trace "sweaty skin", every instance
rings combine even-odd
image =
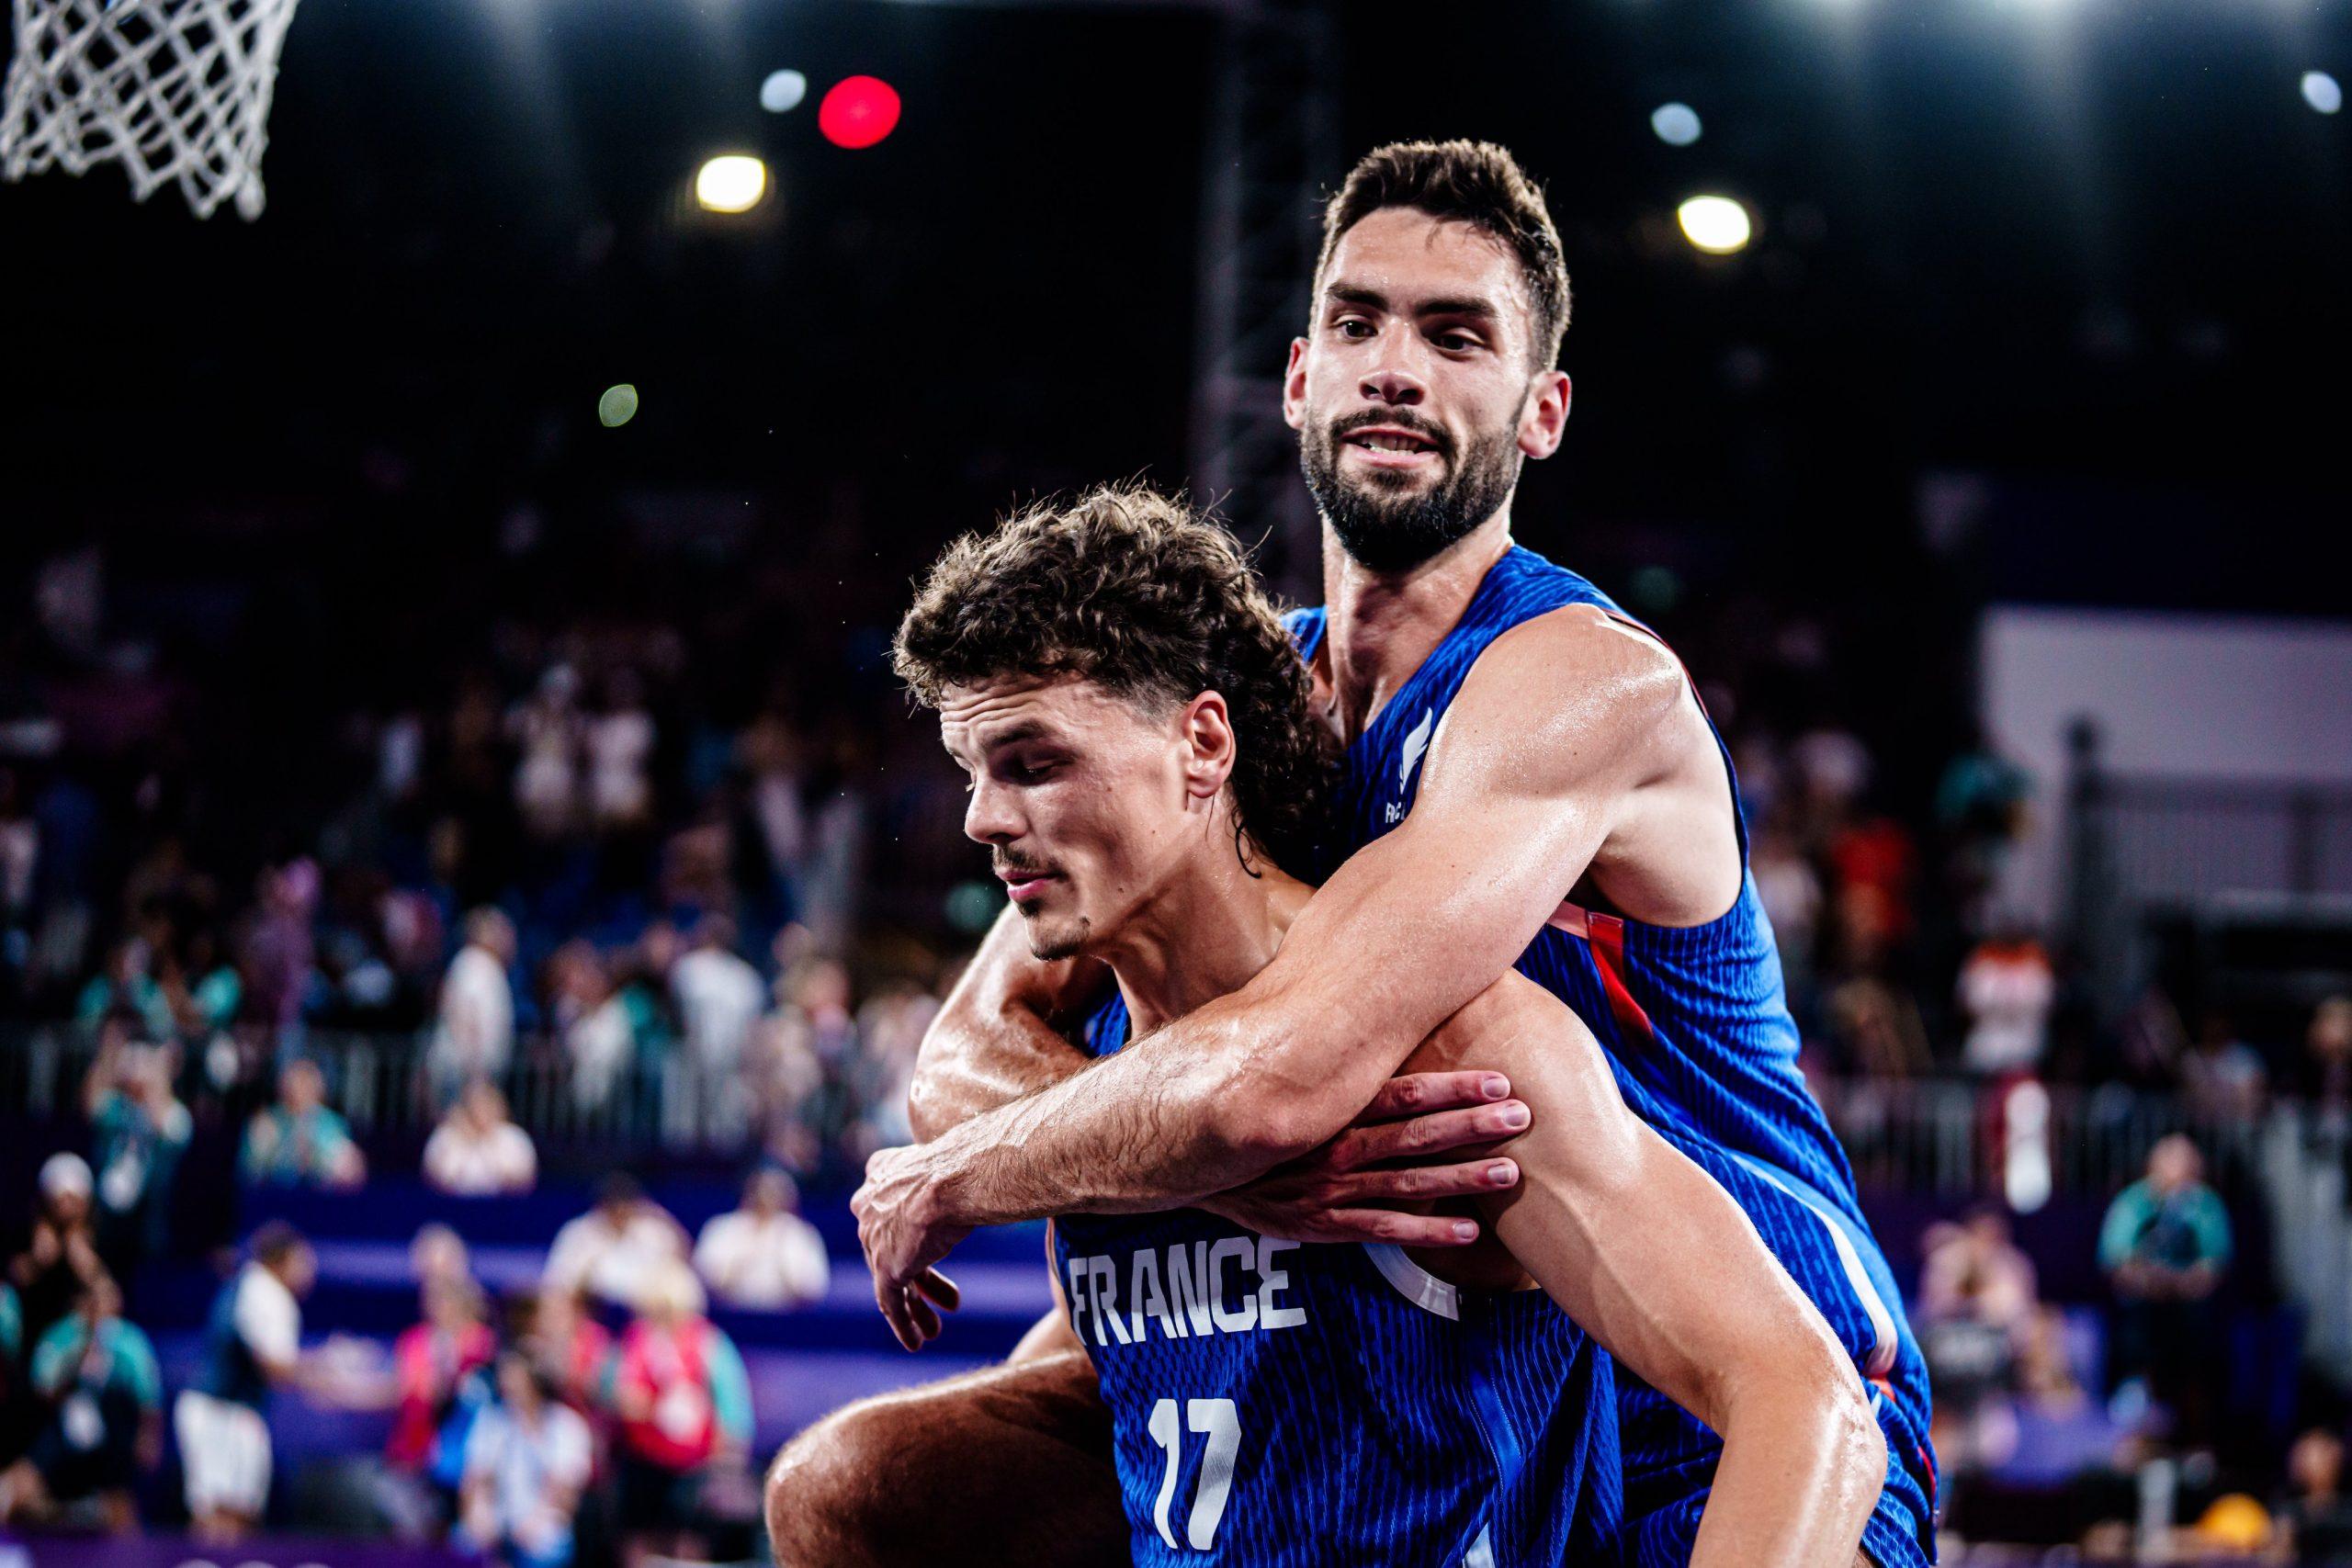
[[[1525,1173],[1518,1190],[1489,1215],[1510,1254],[1605,1348],[1723,1435],[1727,1446],[1700,1537],[1701,1563],[1770,1562],[1835,1568],[1848,1562],[1876,1495],[1884,1450],[1850,1362],[1727,1194],[1626,1110],[1596,1040],[1563,1004],[1533,983],[1509,973],[1438,1029],[1411,1066],[1445,1074],[1498,1070],[1518,1098],[1493,1111],[1513,1151],[1490,1164],[1501,1185]],[[1093,931],[1094,951],[1111,957],[1141,1036],[1122,1052],[1040,1093],[970,1121],[932,1147],[877,1155],[855,1202],[885,1313],[910,1348],[937,1334],[956,1292],[931,1267],[980,1212],[989,1223],[1131,1206],[1037,1179],[1023,1168],[1052,1127],[1033,1108],[1158,1054],[1161,1039],[1217,1001],[1199,976],[1234,984],[1274,966],[1322,899],[1274,869],[1257,878],[1236,873],[1230,857],[1174,848],[1153,857],[1167,834],[1044,796],[1048,790],[1092,792],[1086,783],[1001,784],[980,755],[990,723],[1031,730],[1092,709],[1065,687],[1013,682],[943,706],[944,727],[977,780],[967,824],[984,840],[1019,850],[1058,808],[1060,854],[1087,856],[1116,895],[1091,906],[1122,911]],[[922,1188],[941,1148],[965,1148],[992,1207],[909,1228],[898,1190]],[[1195,699],[1211,745],[1231,752],[1219,699]],[[1223,765],[1205,763],[1187,790],[1216,800]],[[1215,845],[1225,836],[1212,807],[1196,841]],[[1065,909],[1059,929],[1074,929],[1082,917]],[[1128,738],[1129,751],[1148,750],[1148,738]]]
[[[933,1316],[916,1284],[967,1227],[1027,1213],[1146,1211],[1198,1201],[1233,1214],[1242,1184],[1302,1170],[1369,1105],[1424,1039],[1505,973],[1565,897],[1657,926],[1695,926],[1718,917],[1738,896],[1740,871],[1728,779],[1681,669],[1661,646],[1589,609],[1566,609],[1522,625],[1496,641],[1474,667],[1430,745],[1415,808],[1396,829],[1351,857],[1301,911],[1273,960],[1245,985],[1097,1065],[1049,1039],[1046,1018],[1075,1009],[1094,979],[1035,967],[1001,931],[927,1040],[915,1097],[929,1147],[878,1156],[861,1200],[869,1254],[893,1321]],[[1567,408],[1567,378],[1548,368],[1530,372],[1507,259],[1474,231],[1393,209],[1368,217],[1342,239],[1323,284],[1313,335],[1294,345],[1284,409],[1309,430],[1373,407],[1448,433],[1457,452],[1500,420],[1530,458],[1555,449]],[[1359,735],[1458,620],[1485,574],[1510,546],[1509,502],[1437,557],[1401,572],[1374,573],[1348,558],[1326,528],[1327,638],[1316,675],[1340,738]],[[1839,1550],[1815,1543],[1778,1560],[1779,1529],[1724,1506],[1763,1458],[1725,1454],[1701,1543],[1716,1561],[1849,1562],[1860,1520]],[[1840,1479],[1832,1493],[1875,1492],[1884,1454],[1873,1427],[1868,1452],[1833,1439],[1815,1457]],[[1337,454],[1340,473],[1405,487],[1443,460],[1349,448]],[[1476,297],[1503,302],[1467,320],[1439,306]],[[1859,1393],[1829,1427],[1850,1433]]]

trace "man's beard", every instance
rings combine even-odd
[[[1474,442],[1466,454],[1458,454],[1451,436],[1417,418],[1368,411],[1314,433],[1301,434],[1302,460],[1310,491],[1349,557],[1374,571],[1394,573],[1410,570],[1437,556],[1493,515],[1512,491],[1523,459],[1510,427]],[[1396,425],[1430,440],[1446,467],[1445,477],[1433,488],[1418,494],[1389,487],[1384,470],[1351,480],[1340,477],[1338,453],[1348,433],[1374,425]]]
[[[1016,906],[1023,916],[1034,957],[1044,962],[1057,962],[1079,956],[1085,949],[1091,934],[1091,917],[1066,918],[1051,925],[1040,925],[1040,916],[1033,914],[1028,906]]]

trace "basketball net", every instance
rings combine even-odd
[[[278,58],[297,0],[14,0],[15,44],[0,110],[0,174],[13,182],[58,165],[74,175],[110,159],[123,164],[138,200],[175,181],[197,217],[206,217],[230,197],[247,220],[258,217],[266,201],[260,170]]]

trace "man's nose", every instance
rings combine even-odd
[[[1021,823],[1006,791],[990,781],[983,780],[975,784],[968,798],[964,827],[967,836],[978,842],[993,845],[1007,842],[1020,836]]]
[[[1425,390],[1422,381],[1406,366],[1396,363],[1385,363],[1365,375],[1361,384],[1361,394],[1368,401],[1385,406],[1415,406],[1423,400]]]

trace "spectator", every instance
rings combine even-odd
[[[1751,872],[1776,940],[1787,993],[1804,1015],[1809,1016],[1814,985],[1814,964],[1825,897],[1817,873],[1785,830],[1769,826],[1757,835]]]
[[[2173,1134],[2159,1140],[2149,1156],[2146,1178],[2125,1188],[2107,1212],[2099,1236],[2099,1258],[2119,1299],[2115,1364],[2121,1376],[2145,1376],[2153,1393],[2178,1414],[2186,1440],[2200,1441],[2207,1430],[2214,1325],[2211,1304],[2231,1253],[2231,1227],[2222,1199],[2202,1182],[2202,1156],[2186,1135]]]
[[[458,1086],[475,1077],[503,1075],[511,1058],[514,1041],[514,997],[508,972],[518,948],[513,923],[497,908],[485,908],[475,910],[467,919],[467,942],[451,963],[442,984],[437,1030],[428,1055],[428,1068],[437,1100],[446,1098]]]
[[[703,1315],[702,1292],[688,1266],[675,1261],[647,1270],[638,1298],[637,1315],[621,1337],[607,1374],[607,1404],[617,1416],[617,1455],[625,1563],[638,1564],[656,1551],[688,1561],[705,1560],[698,1536],[697,1484],[708,1474],[740,1465],[748,1454],[752,1430],[748,1376],[733,1343]]]
[[[542,1278],[543,1288],[563,1292],[586,1291],[609,1303],[624,1305],[635,1300],[644,1281],[667,1263],[684,1261],[688,1237],[673,1217],[644,1196],[635,1180],[623,1172],[606,1178],[594,1208],[560,1227],[551,1247]]]
[[[695,928],[690,950],[677,960],[671,971],[671,987],[682,1024],[687,1066],[696,1083],[701,1111],[695,1123],[706,1134],[720,1139],[741,1132],[747,1111],[739,1087],[746,1043],[765,1006],[765,989],[757,969],[732,950],[736,936],[734,922],[723,914],[706,917]]]
[[[602,1111],[636,1058],[637,1029],[628,1002],[605,960],[588,941],[575,940],[560,948],[548,964],[548,976],[554,1029],[568,1064],[571,1092],[576,1105],[584,1111]]]
[[[1920,1284],[1920,1318],[1928,1323],[1971,1322],[1984,1325],[2013,1339],[2022,1337],[2037,1308],[2036,1275],[2032,1261],[2012,1243],[2008,1220],[2001,1210],[1988,1205],[1975,1210],[1962,1225],[1939,1227],[1929,1233]]]
[[[560,1401],[557,1386],[545,1371],[520,1350],[507,1350],[497,1358],[498,1403],[481,1413],[473,1425],[465,1450],[460,1516],[463,1539],[471,1548],[519,1568],[565,1568],[572,1557],[575,1517],[593,1468],[593,1438],[584,1419]]]
[[[2191,1106],[2201,1113],[2220,1121],[2252,1122],[2260,1112],[2267,1090],[2267,1068],[2260,1055],[2235,1035],[2229,1019],[2220,1012],[2205,1013],[2197,1040],[2179,1060],[2181,1087]]]
[[[250,1184],[354,1188],[365,1179],[364,1161],[341,1116],[325,1105],[324,1077],[315,1062],[297,1058],[280,1070],[277,1103],[256,1113],[248,1126],[240,1157],[241,1177]]]
[[[267,1028],[275,1046],[284,1050],[298,1043],[304,1002],[314,974],[315,944],[311,924],[321,883],[317,864],[305,857],[259,874],[256,908],[243,933],[241,968],[247,980],[245,991],[250,1012]]]
[[[0,1523],[55,1524],[84,1521],[109,1533],[125,1534],[138,1528],[131,1488],[139,1471],[153,1469],[161,1456],[161,1379],[152,1345],[141,1330],[120,1317],[121,1295],[111,1279],[100,1274],[87,1282],[72,1314],[52,1325],[31,1352],[28,1382],[46,1416],[29,1453],[0,1477]]]
[[[514,1342],[527,1352],[565,1402],[584,1415],[594,1415],[596,1386],[611,1348],[611,1336],[590,1314],[582,1294],[544,1287],[513,1297],[509,1333]]]
[[[146,942],[135,936],[119,942],[108,953],[104,970],[85,986],[74,1010],[77,1023],[94,1028],[111,1016],[123,1016],[137,1020],[141,1030],[155,1038],[170,1038],[174,1025],[172,1012],[163,989],[151,972],[151,952]]]
[[[1997,1402],[2012,1383],[2022,1340],[2035,1308],[2035,1278],[2031,1263],[2011,1244],[2006,1216],[1989,1206],[1972,1213],[1964,1224],[1938,1225],[1928,1233],[1916,1326],[1931,1380],[1939,1452],[1947,1463],[1968,1470],[1999,1442],[1988,1428],[2004,1412]]]
[[[745,1186],[742,1209],[715,1217],[705,1227],[694,1253],[694,1265],[718,1299],[731,1306],[775,1310],[795,1308],[823,1298],[830,1282],[829,1259],[817,1229],[799,1215],[797,1189],[785,1170],[768,1166],[756,1172]]]
[[[580,790],[579,768],[583,723],[577,705],[579,677],[571,665],[559,663],[546,669],[533,695],[516,704],[506,716],[506,729],[520,753],[513,782],[514,806],[533,836],[549,840],[565,835],[577,824]]]
[[[2011,926],[1980,942],[1962,965],[1958,981],[1958,1002],[1970,1022],[1962,1053],[1963,1065],[1971,1071],[1987,1077],[2038,1069],[2046,1050],[2048,1021],[2056,998],[2055,976],[2045,950],[2030,934]]]
[[[386,1446],[386,1461],[395,1471],[421,1472],[432,1462],[436,1442],[465,1378],[491,1363],[496,1339],[487,1322],[481,1292],[470,1280],[444,1276],[425,1280],[421,1288],[424,1318],[399,1336],[393,1349],[396,1393],[393,1426]]]
[[[2352,1105],[2352,996],[2337,995],[2324,998],[2313,1011],[2305,1037],[2306,1051],[2297,1088],[2304,1098],[2340,1120]]]
[[[139,1264],[165,1246],[173,1190],[179,1163],[193,1134],[192,1118],[173,1089],[174,1047],[125,1044],[119,1026],[109,1025],[102,1033],[100,1052],[85,1081],[85,1105],[93,1128],[92,1156],[96,1170],[96,1242],[103,1258],[118,1279],[135,1280]]]
[[[218,1296],[207,1328],[202,1368],[194,1384],[178,1396],[174,1415],[192,1531],[202,1541],[225,1543],[242,1540],[259,1523],[267,1499],[272,1465],[271,1440],[266,1413],[272,1388],[308,1381],[300,1348],[300,1301],[315,1279],[315,1259],[307,1243],[288,1226],[271,1223],[254,1234],[248,1260]]]
[[[9,1280],[17,1293],[19,1343],[37,1346],[51,1325],[63,1318],[103,1269],[95,1244],[91,1217],[92,1177],[88,1164],[76,1155],[62,1152],[45,1160],[38,1175],[38,1204],[27,1249],[10,1262]]]
[[[412,1272],[422,1288],[440,1280],[471,1285],[470,1259],[467,1246],[456,1231],[445,1224],[430,1223],[421,1226],[412,1241],[409,1258]]]
[[[536,1183],[537,1157],[531,1137],[509,1118],[504,1096],[486,1079],[473,1079],[428,1139],[423,1154],[423,1173],[427,1182],[441,1190],[464,1196],[528,1192]]]
[[[2346,1496],[2343,1483],[2345,1444],[2339,1436],[2323,1427],[2302,1432],[2288,1452],[2286,1467],[2290,1491],[2276,1513],[2290,1533],[2294,1562],[2331,1568],[2352,1562],[2352,1499]]]
[[[610,676],[605,709],[587,721],[585,746],[588,763],[587,795],[594,824],[600,832],[628,831],[647,826],[654,800],[647,770],[658,739],[655,722],[644,707],[640,684],[634,673],[623,669]]]

